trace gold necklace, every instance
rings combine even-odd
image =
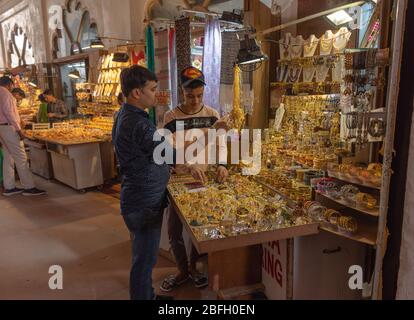
[[[291,67],[289,71],[289,82],[294,83],[298,82],[302,69],[301,67]],[[295,70],[293,74],[293,72],[294,68]]]
[[[302,56],[303,50],[303,44],[304,42],[302,36],[299,36],[295,38],[291,38],[290,51],[291,57],[294,58],[299,58]]]
[[[334,81],[338,81],[338,82],[342,81],[342,73],[344,61],[342,57],[341,57],[338,62],[336,62],[334,67],[332,69],[332,80]]]
[[[310,67],[304,67],[303,70],[303,81],[306,83],[312,82],[316,71],[316,68],[312,66],[308,66]]]
[[[351,32],[345,27],[343,28],[341,28],[335,35],[333,41],[333,47],[335,50],[335,52],[342,52],[346,47],[349,41],[351,34]]]
[[[281,58],[286,60],[289,59],[290,59],[290,39],[289,34],[287,34],[284,36],[284,40],[280,42],[280,48]]]
[[[319,39],[314,36],[310,36],[310,37],[304,44],[304,57],[313,57],[315,53],[317,47],[319,43],[320,39]]]
[[[287,71],[287,65],[279,65],[277,68],[277,72],[278,82],[285,82]]]
[[[328,67],[324,64],[323,64],[316,67],[316,81],[319,82],[324,82],[326,79],[328,73],[330,69],[329,67]]]
[[[328,38],[326,38],[326,34],[321,38],[320,43],[321,55],[327,55],[331,54],[332,49],[333,45],[333,38],[328,35]]]

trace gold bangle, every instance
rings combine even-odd
[[[356,201],[359,203],[366,203],[368,198],[367,197],[368,195],[364,193],[358,193],[356,196]]]
[[[325,212],[324,216],[326,221],[332,224],[336,225],[338,222],[338,220],[341,216],[341,214],[335,210],[331,209],[329,209]]]
[[[377,200],[374,197],[370,196],[369,196],[367,200],[367,201],[366,205],[368,209],[373,209],[375,208],[377,204]]]
[[[363,206],[369,209],[374,209],[377,204],[377,200],[372,196],[368,194],[364,193],[358,193],[356,196],[356,200],[358,205]]]
[[[357,221],[352,217],[346,216],[344,217],[340,217],[338,223],[338,227],[343,230],[350,233],[356,233],[358,229]]]

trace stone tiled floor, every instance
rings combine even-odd
[[[129,234],[119,213],[119,202],[116,198],[93,191],[86,194],[81,194],[56,182],[50,182],[36,177],[37,186],[48,190],[48,197],[28,198],[21,196],[6,198],[0,195],[0,299],[87,299],[128,299],[128,282],[130,262],[130,245]],[[157,288],[164,277],[176,272],[174,264],[165,258],[159,257],[153,276],[155,289]],[[173,293],[176,299],[204,299],[215,297],[205,290],[197,290],[189,283]],[[50,291],[48,284],[50,275],[48,272],[51,265],[60,265],[63,269],[63,291]]]

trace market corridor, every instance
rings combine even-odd
[[[92,192],[81,194],[57,183],[36,178],[36,184],[49,192],[48,196],[34,198],[19,196],[8,198],[0,196],[0,299],[62,299],[87,300],[116,299],[129,300],[128,283],[130,260],[130,245],[129,234],[119,213],[119,200],[99,192]],[[163,278],[176,271],[173,263],[160,257],[153,275],[156,289]],[[49,290],[49,266],[60,265],[63,269],[63,290]],[[176,299],[198,299],[205,298],[206,292],[200,291],[188,284],[175,293]]]

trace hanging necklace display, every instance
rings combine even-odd
[[[333,56],[329,56],[325,58],[325,64],[330,68],[334,68],[336,64],[339,60],[339,55],[331,55]]]
[[[297,59],[302,57],[304,45],[304,40],[302,36],[300,35],[295,38],[291,37],[289,51],[290,49],[290,55],[291,59]]]
[[[385,135],[386,129],[385,122],[381,119],[371,119],[370,122],[368,129],[368,132],[370,136],[377,139],[382,137]]]
[[[365,70],[367,67],[367,58],[368,52],[366,51],[362,51],[364,52],[358,52],[353,55],[353,69],[356,70]]]
[[[369,142],[368,135],[368,128],[370,119],[369,114],[369,112],[365,113],[364,114],[363,133],[363,139],[362,139],[363,144],[367,144]]]
[[[305,42],[304,40],[304,57],[313,57],[319,44],[320,39],[318,39],[315,35],[311,35]]]
[[[288,78],[288,82],[291,83],[295,83],[299,82],[300,76],[302,71],[302,67],[300,66],[291,66],[290,68],[289,66]]]
[[[342,27],[334,36],[333,43],[333,47],[334,53],[341,53],[345,50],[347,46],[351,36],[351,32],[349,31],[347,27]]]
[[[321,61],[319,61],[317,62],[316,71],[316,82],[324,82],[326,79],[328,75],[330,68],[327,64],[326,60],[322,59],[322,64]]]
[[[354,130],[357,128],[358,124],[358,113],[350,113],[346,115],[346,126],[348,130],[348,139],[355,139],[356,137]]]
[[[352,70],[353,68],[353,54],[348,52],[348,53],[345,54],[345,69],[348,70]]]
[[[333,68],[332,69],[332,81],[341,82],[342,80],[342,76],[344,68],[344,57],[342,56],[340,56],[338,61],[335,63]]]
[[[287,76],[288,66],[284,64],[279,64],[277,67],[276,71],[277,75],[278,82],[286,82],[287,80]]]
[[[375,68],[377,64],[377,60],[376,58],[378,50],[376,49],[369,49],[366,56],[366,68],[369,69],[373,69]]]
[[[333,114],[334,113],[329,112],[325,112],[321,120],[321,126],[324,130],[329,131],[330,131],[331,127],[331,122]]]
[[[316,72],[316,67],[312,65],[313,66],[304,66],[303,69],[303,82],[305,83],[309,83],[313,82],[314,77]]]
[[[352,108],[352,92],[350,88],[348,86],[341,95],[340,102],[340,107],[342,111],[342,113],[350,113]]]
[[[367,92],[363,93],[361,92],[356,96],[355,101],[355,103],[356,107],[359,112],[365,112],[370,111],[370,101],[369,96],[371,95]]]
[[[320,42],[320,55],[330,55],[332,51],[333,45],[333,38],[334,36],[332,31],[330,30],[329,30],[321,37]]]
[[[373,87],[377,87],[377,79],[376,70],[377,60],[376,58],[378,49],[369,49],[367,55],[366,60],[366,66],[368,74],[369,81],[369,85]]]
[[[357,131],[356,144],[360,147],[362,146],[363,142],[363,128],[365,112],[360,112],[356,115],[358,115],[358,118],[357,123],[358,123],[357,127]]]
[[[282,40],[279,45],[280,51],[280,58],[283,60],[289,60],[291,59],[290,52],[290,42],[292,37],[290,33],[286,33],[284,36],[283,42]]]
[[[341,99],[340,104],[342,112],[347,113],[351,111],[352,103],[352,96],[348,95],[341,95]]]
[[[355,85],[355,89],[354,91],[358,93],[364,93],[367,91],[368,77],[365,72],[365,70],[358,70],[360,71],[355,71],[354,79],[355,79],[354,83]]]

